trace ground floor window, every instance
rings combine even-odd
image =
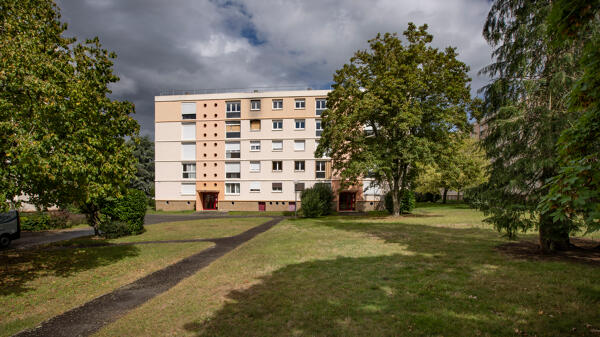
[[[226,183],[225,186],[225,190],[226,194],[239,194],[240,192],[240,183]]]

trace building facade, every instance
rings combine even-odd
[[[341,211],[363,211],[378,208],[381,191],[368,180],[364,180],[357,186],[340,190],[340,180],[332,175],[331,161],[328,157],[316,158],[314,154],[322,132],[320,116],[325,109],[328,90],[304,90],[300,91],[286,91],[155,96],[155,192],[156,208],[160,210],[192,210],[293,211],[299,205],[301,191],[318,183],[331,184],[336,196],[336,210]]]

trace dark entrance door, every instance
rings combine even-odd
[[[212,192],[203,192],[202,195],[203,209],[206,210],[217,210],[218,208],[218,193]]]
[[[355,199],[356,193],[354,192],[341,192],[339,195],[339,210],[342,211],[354,211],[355,209]]]
[[[266,211],[266,202],[259,202],[258,205],[259,211]]]

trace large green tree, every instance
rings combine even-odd
[[[108,85],[119,80],[112,72],[114,55],[101,47],[97,38],[81,43],[61,37],[67,26],[61,23],[58,8],[50,1],[8,1],[2,1],[3,31],[2,60],[3,64],[2,105],[8,108],[1,113],[6,114],[2,128],[12,131],[7,137],[8,144],[3,144],[4,157],[0,169],[0,177],[10,179],[7,191],[0,202],[4,207],[21,194],[29,195],[31,201],[39,206],[77,204],[88,216],[88,221],[96,230],[100,207],[106,198],[120,195],[135,173],[135,158],[132,154],[133,147],[126,144],[126,138],[137,135],[140,126],[131,116],[134,111],[133,104],[110,99]],[[15,56],[8,59],[5,55]]]
[[[421,170],[415,183],[415,191],[422,193],[430,192],[435,193],[442,191],[442,202],[446,203],[448,190],[454,190],[460,193],[466,189],[478,186],[482,184],[487,180],[486,171],[488,162],[483,151],[480,147],[477,140],[472,138],[463,138],[453,144],[447,149],[445,154],[440,160],[426,166]]]
[[[432,35],[428,33],[426,24],[418,28],[411,22],[404,34],[407,43],[403,44],[396,34],[385,33],[369,41],[370,50],[357,51],[350,61],[335,73],[333,89],[328,95],[328,109],[323,114],[324,130],[317,151],[318,156],[326,153],[333,159],[333,168],[343,179],[344,184],[356,183],[361,176],[370,175],[391,189],[394,203],[394,215],[400,215],[399,196],[409,187],[414,179],[418,163],[429,163],[435,160],[451,142],[453,137],[461,137],[467,126],[467,111],[470,105],[468,67],[457,59],[456,49],[449,47],[442,51],[431,47]]]
[[[600,61],[600,0],[555,0],[549,18],[549,34],[560,37],[552,47],[560,50],[581,45],[582,53],[577,61],[583,75],[572,87],[568,102],[568,109],[582,114],[575,124],[563,132],[558,143],[560,171],[550,182],[550,190],[541,209],[545,212],[550,212],[556,221],[575,220],[582,219],[588,231],[600,231]]]
[[[555,145],[561,133],[578,114],[567,111],[567,91],[578,77],[578,71],[573,61],[579,50],[574,46],[553,49],[549,47],[556,36],[548,34],[547,18],[551,8],[551,0],[530,1],[510,0],[496,0],[491,7],[483,31],[484,37],[493,48],[494,62],[481,71],[492,78],[492,82],[484,88],[483,120],[488,126],[482,143],[491,161],[489,182],[479,193],[479,206],[498,230],[505,232],[510,237],[515,237],[518,232],[538,227],[541,248],[545,251],[569,248],[569,234],[577,227],[568,219],[556,223],[548,212],[540,212],[538,207],[543,196],[548,193],[547,180],[559,173]]]

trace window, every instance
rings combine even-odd
[[[225,186],[225,193],[231,195],[240,193],[240,183],[226,183]]]
[[[183,102],[182,104],[181,102],[181,107],[182,119],[186,120],[187,119],[196,119],[196,103],[187,102]]]
[[[276,172],[281,172],[282,170],[282,161],[273,161],[272,164],[272,170]]]
[[[316,114],[317,116],[321,116],[323,111],[326,109],[326,100],[324,99],[316,99]]]
[[[326,171],[326,161],[316,161],[316,178],[325,178],[326,176],[325,169]]]
[[[373,126],[369,125],[365,125],[364,127],[363,125],[363,129],[366,136],[370,136],[374,134],[374,131]]]
[[[182,183],[181,186],[181,195],[195,195],[196,191],[196,187],[195,183]]]
[[[316,136],[319,137],[321,136],[323,129],[322,124],[322,120],[318,119],[316,121],[315,119],[316,127]]]
[[[295,122],[295,129],[298,130],[304,130],[305,128],[305,120],[303,119],[296,119]]]
[[[240,178],[240,162],[226,162],[225,165],[226,178]]]
[[[282,151],[283,149],[283,141],[281,140],[273,140],[272,143],[272,151]]]
[[[182,123],[182,128],[181,139],[184,140],[195,140],[196,138],[196,124],[194,123]]]
[[[261,149],[261,142],[259,141],[250,141],[250,151],[260,151]]]
[[[251,161],[250,164],[250,172],[260,172],[261,166],[260,161]]]
[[[260,110],[261,108],[261,101],[259,100],[251,100],[250,103],[250,109],[253,110]]]
[[[304,191],[305,187],[305,183],[296,183],[295,186],[295,190],[296,192],[300,191]]]
[[[275,192],[282,192],[282,183],[280,182],[273,182],[272,185],[272,191]]]
[[[189,163],[186,163],[182,164],[182,172],[183,170],[182,178],[185,179],[195,179],[196,177],[196,164]]]
[[[305,99],[295,99],[295,109],[305,109]]]
[[[196,158],[196,144],[194,143],[182,143],[182,160],[195,160]]]
[[[240,118],[241,110],[241,105],[240,101],[234,101],[230,102],[226,102],[226,117],[229,118]]]
[[[254,182],[250,182],[250,192],[252,192],[257,193],[255,192],[260,192],[261,188],[261,183],[256,181]]]
[[[305,161],[295,161],[294,164],[294,170],[297,171],[305,171]]]
[[[294,143],[294,151],[304,151],[305,149],[305,141],[303,140],[295,140]]]
[[[250,130],[253,131],[260,131],[261,129],[261,121],[259,120],[251,120],[250,123]]]
[[[239,159],[240,157],[240,142],[226,142],[225,144],[226,154],[226,158],[229,159]]]
[[[227,121],[226,124],[226,138],[240,138],[241,134],[240,122],[238,121]]]
[[[283,130],[283,120],[273,120],[272,123],[272,129],[275,130]]]
[[[273,99],[272,103],[273,105],[273,110],[278,110],[283,108],[283,100],[281,99]]]

